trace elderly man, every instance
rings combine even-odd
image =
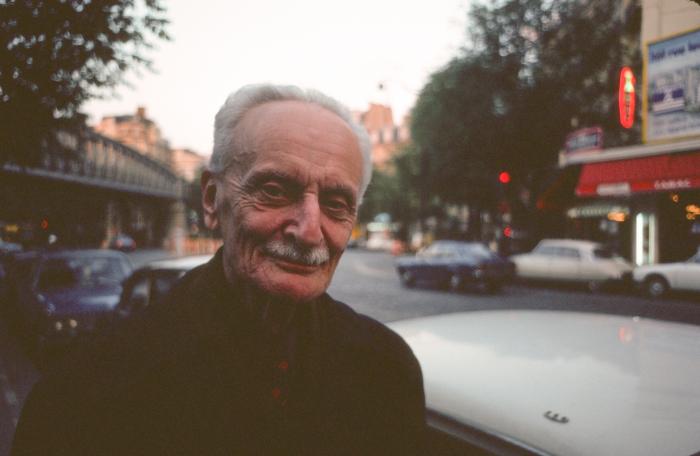
[[[407,345],[383,325],[350,309],[325,293],[351,232],[371,171],[368,140],[341,105],[320,93],[290,86],[248,86],[230,96],[216,117],[214,149],[209,170],[202,175],[203,205],[207,226],[220,230],[225,243],[211,262],[188,273],[159,304],[94,343],[38,383],[27,400],[15,437],[13,454],[324,454],[422,454],[424,430],[424,399],[420,367]]]

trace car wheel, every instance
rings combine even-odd
[[[409,271],[405,270],[400,273],[400,279],[402,284],[407,287],[413,287],[415,283],[415,278],[413,274]]]
[[[668,291],[669,287],[668,283],[663,277],[657,276],[653,276],[646,279],[645,282],[645,288],[648,295],[655,298],[660,297]]]
[[[458,291],[462,290],[463,287],[463,283],[462,279],[459,275],[455,273],[450,276],[449,281],[449,286],[450,290],[454,291]]]

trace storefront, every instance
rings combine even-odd
[[[684,260],[696,252],[700,243],[700,141],[649,146],[638,146],[598,151],[562,158],[562,165],[580,167],[580,175],[575,189],[576,201],[567,211],[567,236],[591,239],[611,245],[637,265],[653,263]]]

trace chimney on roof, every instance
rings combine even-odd
[[[138,106],[137,109],[136,116],[142,119],[144,119],[146,116],[146,108],[143,106]]]

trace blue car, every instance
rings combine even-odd
[[[435,286],[459,291],[469,287],[474,287],[491,292],[499,291],[503,284],[514,278],[515,266],[512,262],[502,258],[488,249],[484,244],[473,242],[445,241],[437,241],[418,252],[415,256],[398,258],[396,262],[397,271],[402,284],[408,288],[420,284]]]
[[[11,282],[7,304],[12,307],[13,323],[27,342],[31,351],[38,355],[45,353],[47,349],[65,345],[79,335],[93,332],[99,319],[107,317],[117,305],[122,289],[122,282],[134,270],[131,262],[123,253],[106,250],[63,250],[65,251],[33,252],[18,254],[10,264],[9,278]]]

